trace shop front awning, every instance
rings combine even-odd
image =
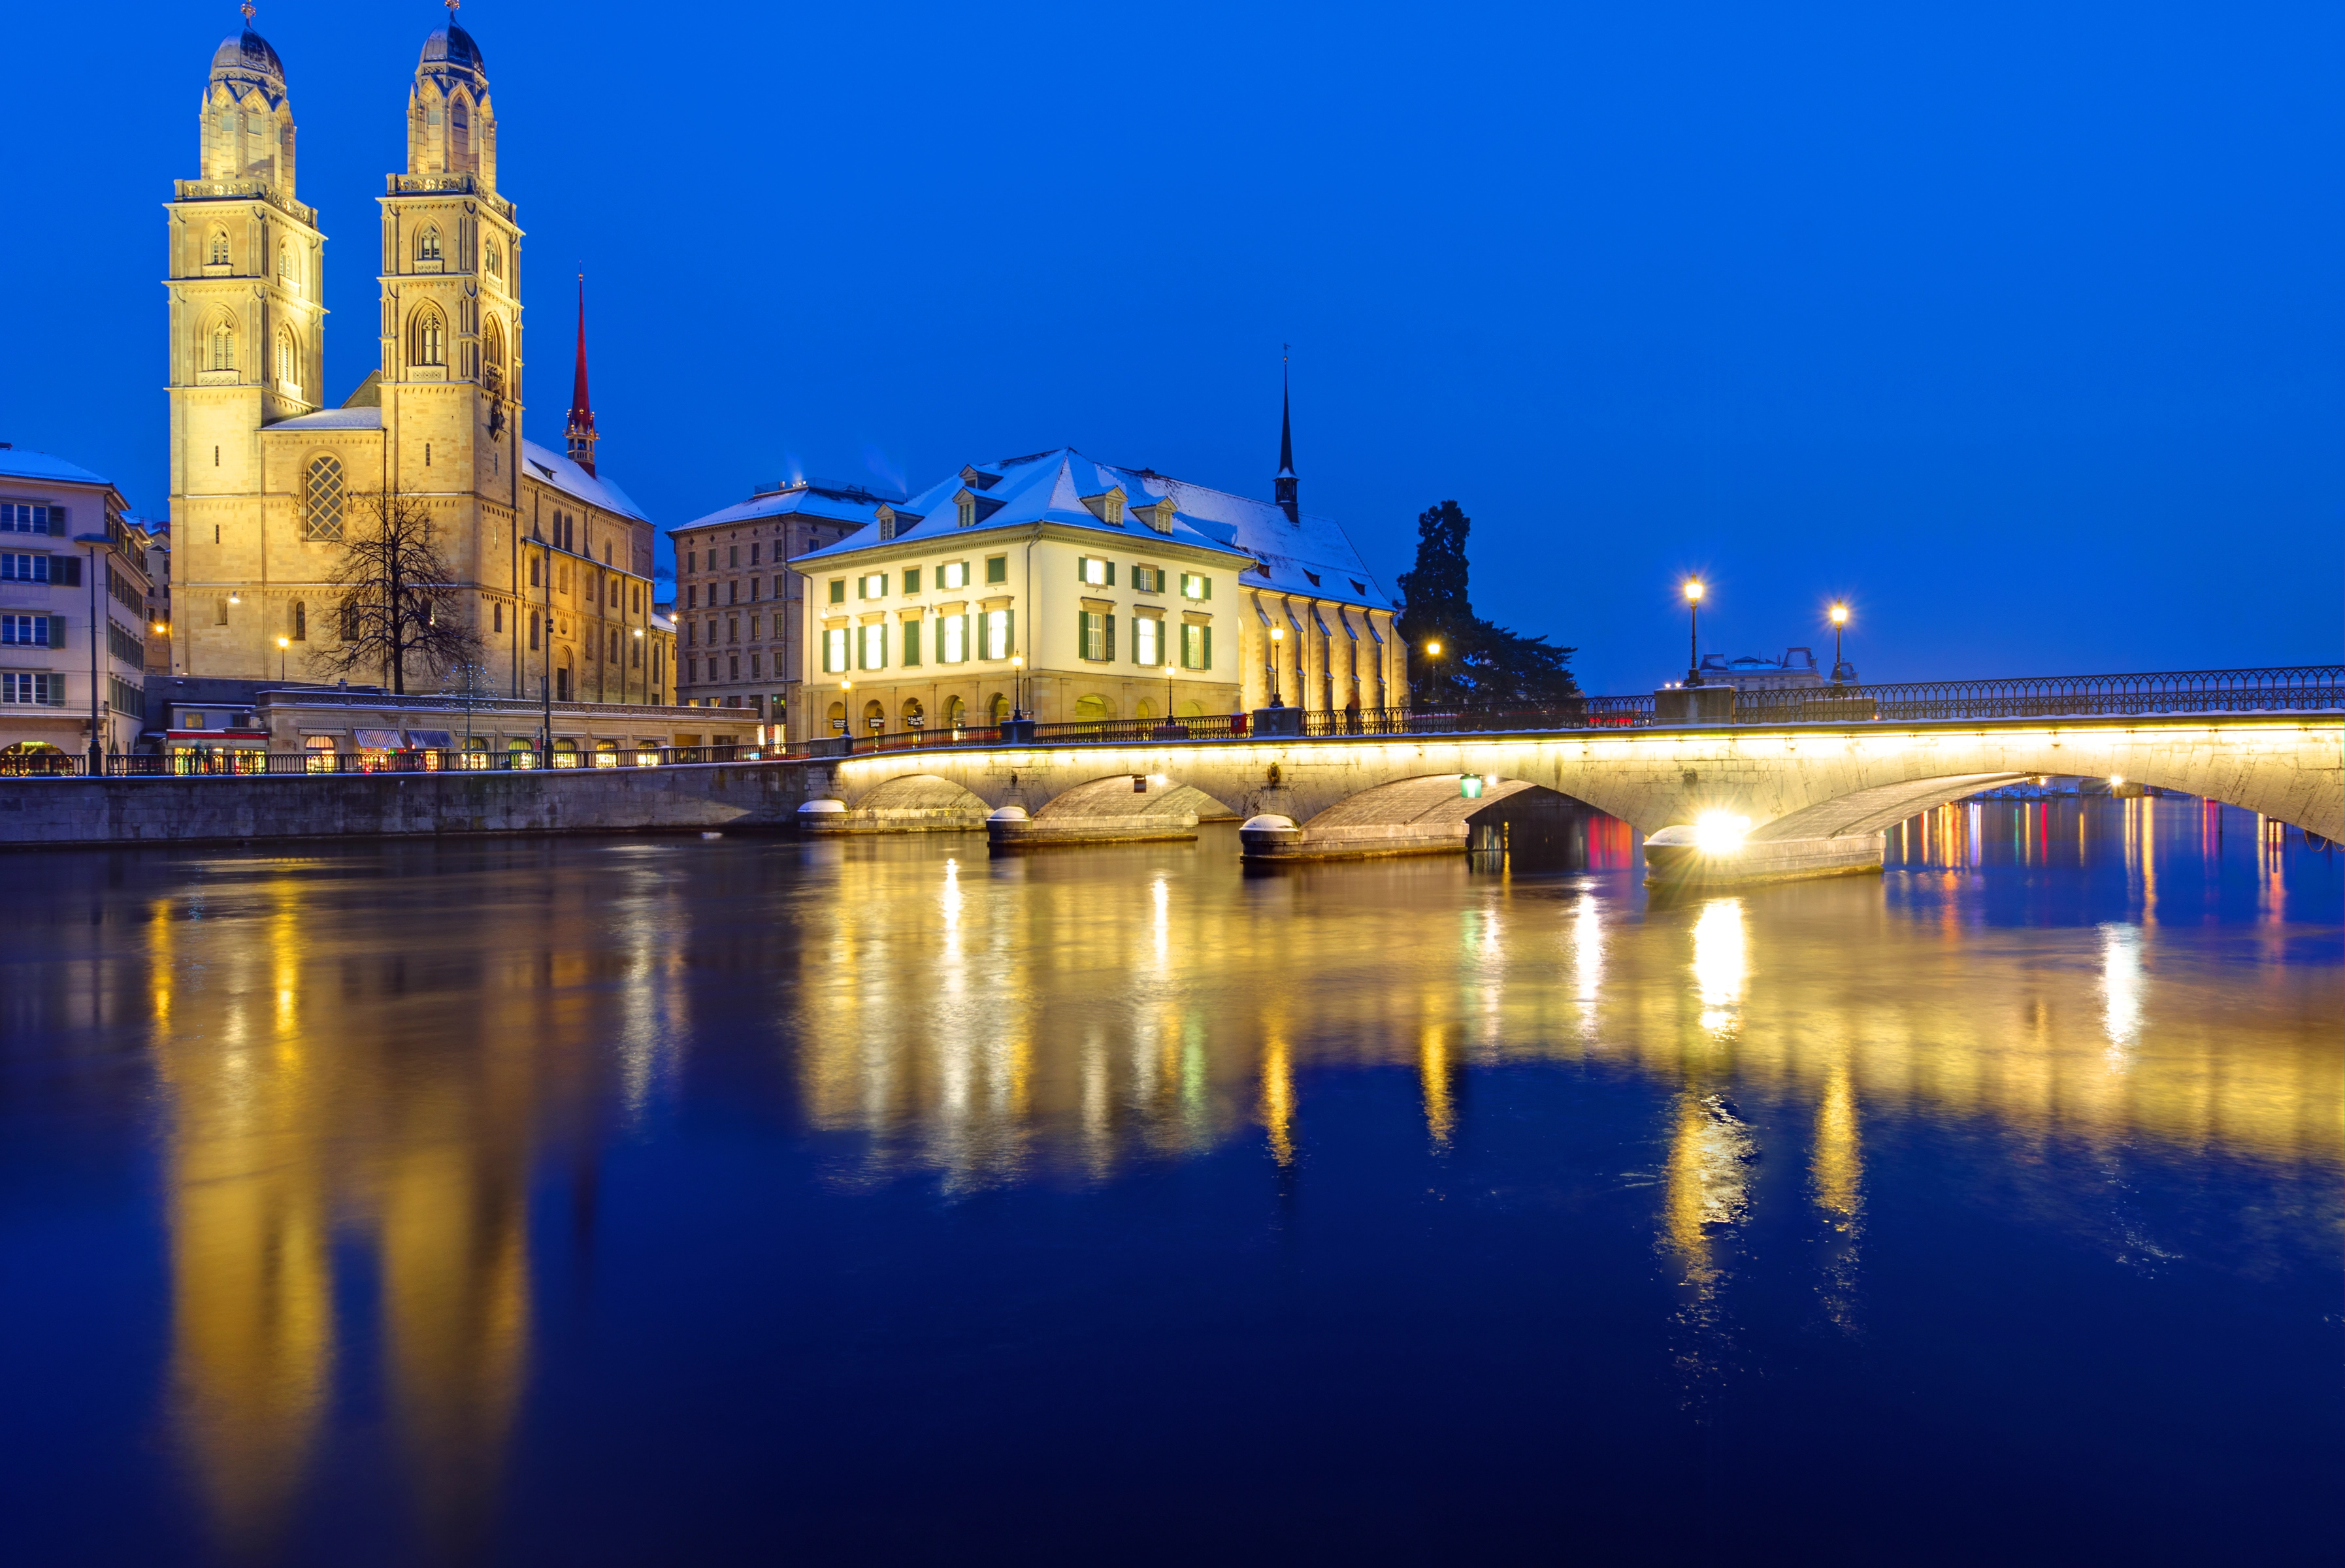
[[[451,731],[411,729],[406,732],[410,744],[417,747],[431,750],[452,750],[456,748]]]
[[[399,730],[389,730],[359,728],[352,731],[355,744],[362,749],[400,750],[402,744]]]

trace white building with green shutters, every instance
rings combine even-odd
[[[990,723],[1018,710],[1044,722],[1219,715],[1283,703],[1308,708],[1379,707],[1405,703],[1405,652],[1392,632],[1393,604],[1373,582],[1341,529],[1329,521],[1142,470],[1121,469],[1062,450],[967,467],[834,544],[791,560],[807,582],[805,660],[790,710],[792,739]]]

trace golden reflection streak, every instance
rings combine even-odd
[[[1261,1063],[1260,1116],[1274,1158],[1280,1167],[1291,1166],[1294,1160],[1293,1121],[1294,1108],[1292,1069],[1287,1045],[1282,1036],[1273,1035],[1265,1042]]]
[[[1704,1028],[1721,1035],[1732,1027],[1748,973],[1748,957],[1741,900],[1726,897],[1708,900],[1695,926],[1692,968],[1703,1008],[1700,1022]]]
[[[1853,1083],[1845,1063],[1835,1068],[1825,1081],[1818,1104],[1812,1165],[1816,1203],[1834,1228],[1844,1232],[1853,1229],[1858,1218],[1861,1200],[1862,1154]]]
[[[1436,1151],[1446,1151],[1450,1146],[1455,1122],[1451,1078],[1452,1066],[1444,1030],[1430,1026],[1422,1031],[1418,1064],[1423,1108],[1432,1145]]]

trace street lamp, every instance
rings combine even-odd
[[[1849,609],[1844,602],[1835,602],[1830,608],[1830,618],[1835,632],[1835,652],[1832,684],[1842,683],[1842,673],[1845,667],[1842,656],[1842,637],[1845,625],[1849,618]]]
[[[280,654],[280,684],[286,680],[286,663],[287,654],[289,648],[289,637],[280,634],[276,640]]]
[[[840,734],[852,736],[852,694],[853,684],[851,678],[842,679],[842,716],[838,723]]]
[[[1274,709],[1284,707],[1279,690],[1279,645],[1284,640],[1284,627],[1273,626],[1269,632],[1272,646],[1270,665],[1271,685],[1269,706]]]
[[[1022,672],[1024,661],[1021,655],[1013,654],[1010,661],[1013,672],[1013,720],[1022,721],[1027,717],[1023,706],[1024,694]]]
[[[109,547],[112,541],[108,532],[96,532],[74,536],[74,541],[86,546],[88,562],[90,597],[91,692],[88,771],[93,777],[104,774],[104,738],[101,716],[101,689],[99,661],[100,628],[104,625],[98,602],[99,548]]]
[[[1683,592],[1690,611],[1690,659],[1688,678],[1685,683],[1690,689],[1702,685],[1698,650],[1698,609],[1705,591],[1704,584],[1697,578],[1689,578],[1683,585]]]

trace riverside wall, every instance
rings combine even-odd
[[[783,761],[631,768],[494,772],[86,779],[14,778],[0,780],[0,849],[298,839],[618,833],[697,829],[790,830],[804,795],[804,764]]]

